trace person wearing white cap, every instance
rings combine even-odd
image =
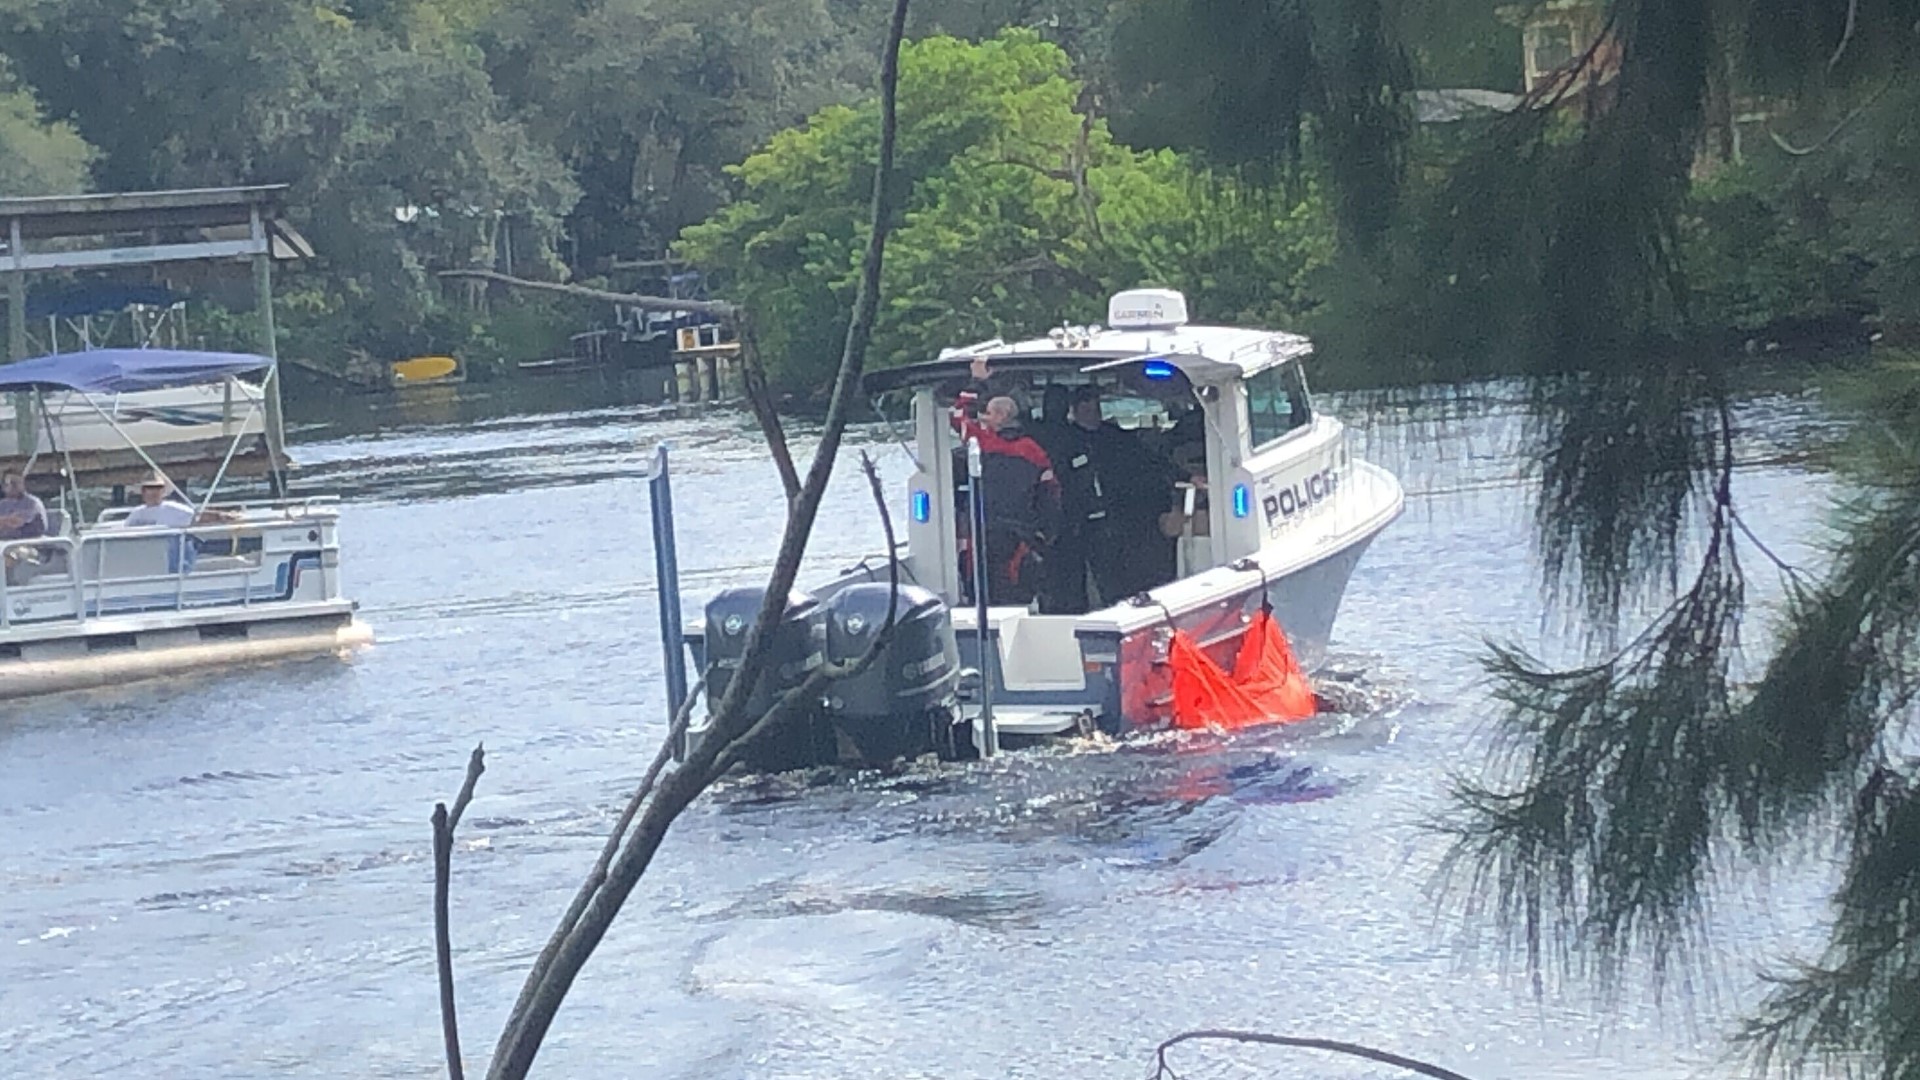
[[[195,523],[195,514],[191,506],[165,499],[172,487],[164,477],[156,474],[149,476],[140,487],[141,505],[130,512],[122,523],[127,527],[156,527],[183,528]]]
[[[193,525],[232,521],[233,515],[211,510],[197,516],[191,505],[167,499],[173,485],[163,476],[157,473],[149,476],[140,486],[141,504],[130,512],[123,521],[125,527],[152,527],[185,528]]]

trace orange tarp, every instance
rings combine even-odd
[[[1169,661],[1173,676],[1174,726],[1184,729],[1218,728],[1233,730],[1260,725],[1292,722],[1312,717],[1316,711],[1315,693],[1271,613],[1263,610],[1246,629],[1231,676],[1220,668],[1184,631],[1177,631],[1170,644]]]

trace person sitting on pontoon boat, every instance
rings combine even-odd
[[[47,534],[47,518],[43,502],[27,491],[23,474],[15,469],[8,469],[0,475],[0,540],[34,539]]]
[[[0,541],[35,539],[47,535],[48,529],[44,503],[26,490],[24,476],[18,470],[9,469],[0,474]],[[3,572],[8,585],[20,585],[30,581],[38,567],[38,554],[32,549],[15,547],[5,553]]]
[[[171,500],[166,497],[174,492],[173,485],[164,477],[156,474],[148,477],[140,487],[142,504],[127,514],[120,524],[127,528],[145,527],[185,528],[196,525],[223,523],[238,520],[233,514],[210,510],[196,514],[192,506],[182,501]]]

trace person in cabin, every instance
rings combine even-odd
[[[1070,409],[1070,388],[1064,384],[1050,383],[1042,391],[1041,416],[1030,433],[1046,452],[1055,465],[1057,474],[1064,462],[1065,450],[1072,435],[1068,416]]]
[[[1155,457],[1155,464],[1172,498],[1159,518],[1160,533],[1175,542],[1190,529],[1195,537],[1210,533],[1208,516],[1207,475],[1204,411],[1198,402],[1189,400],[1176,405],[1177,418],[1165,433]],[[1188,486],[1196,489],[1193,514],[1189,516],[1185,509]],[[1163,561],[1161,572],[1170,576],[1177,572],[1176,562]],[[1160,551],[1164,561],[1167,552]]]
[[[1048,387],[1062,392],[1062,422],[1052,434],[1055,471],[1060,481],[1063,524],[1049,563],[1049,588],[1042,600],[1043,612],[1080,615],[1092,609],[1091,583],[1108,603],[1118,598],[1114,568],[1120,555],[1108,541],[1109,498],[1104,470],[1113,469],[1123,458],[1124,432],[1102,418],[1099,386],[1087,384],[1071,388]]]
[[[956,449],[956,478],[966,478],[965,442],[978,439],[982,457],[981,485],[987,520],[987,551],[989,596],[992,603],[1004,605],[1031,605],[1044,589],[1044,567],[1060,529],[1060,488],[1049,454],[1023,427],[1019,403],[1007,392],[995,392],[985,358],[974,358],[970,365],[971,385],[959,395],[951,420],[962,444]],[[972,572],[970,511],[956,489],[956,509],[961,512],[962,575],[969,579]],[[985,397],[985,404],[977,418],[969,415],[969,407]]]
[[[1170,477],[1139,437],[1103,417],[1101,388],[1091,384],[1075,388],[1071,398],[1069,420],[1081,442],[1069,462],[1076,465],[1066,486],[1077,490],[1076,501],[1084,499],[1088,564],[1103,603],[1113,604],[1171,580],[1169,565],[1173,544],[1162,535],[1159,525]]]
[[[1059,534],[1059,485],[1045,450],[1020,425],[1017,403],[1009,396],[990,398],[979,421],[982,468],[980,487],[985,504],[986,554],[990,600],[996,605],[1030,605],[1041,591],[1048,548]]]

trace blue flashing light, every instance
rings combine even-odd
[[[931,496],[926,490],[915,490],[911,493],[910,504],[912,518],[917,523],[926,523],[930,520],[931,508]]]
[[[1232,496],[1232,505],[1234,516],[1238,518],[1247,518],[1251,512],[1251,495],[1247,484],[1241,483],[1234,486]]]
[[[1164,380],[1172,378],[1176,372],[1176,368],[1172,364],[1162,360],[1148,360],[1143,365],[1143,373],[1146,378],[1156,380]]]

